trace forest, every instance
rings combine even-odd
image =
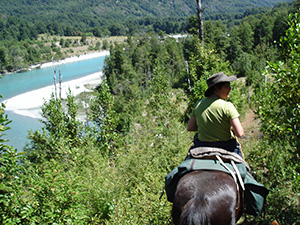
[[[31,64],[35,64],[51,60],[51,58],[58,59],[64,57],[63,50],[68,46],[75,46],[87,44],[84,41],[86,37],[91,36],[99,37],[118,36],[123,35],[127,36],[140,35],[151,32],[166,34],[172,34],[187,33],[186,27],[188,22],[187,18],[196,14],[196,1],[131,1],[101,1],[97,0],[91,1],[61,1],[55,0],[43,1],[39,0],[33,1],[26,1],[22,0],[14,1],[8,0],[0,2],[0,73],[7,73],[27,69]],[[234,26],[245,17],[267,13],[270,13],[275,3],[279,3],[275,7],[287,7],[291,5],[291,0],[245,1],[232,0],[224,2],[216,1],[209,2],[203,1],[205,20],[222,21],[226,21],[226,26]],[[56,40],[51,41],[51,45],[46,44],[46,39],[42,40],[38,38],[41,34],[72,37],[73,36],[82,36],[82,42],[76,43],[69,41],[60,45],[63,49],[55,45]]]
[[[186,131],[187,120],[195,103],[204,96],[206,80],[211,74],[222,71],[228,74],[236,74],[239,78],[233,85],[230,101],[237,107],[243,121],[248,111],[253,111],[260,122],[259,131],[240,140],[246,160],[250,165],[253,176],[270,190],[263,212],[255,217],[249,215],[239,224],[270,224],[275,220],[280,224],[299,224],[300,176],[299,158],[300,150],[300,89],[299,74],[300,58],[299,47],[300,42],[299,15],[300,0],[291,3],[282,3],[270,8],[248,11],[239,19],[209,20],[204,21],[204,46],[198,38],[196,14],[183,19],[184,28],[188,33],[187,37],[176,39],[167,36],[163,29],[146,32],[137,35],[129,34],[123,43],[109,43],[110,56],[106,58],[103,71],[106,77],[93,93],[84,93],[80,96],[73,96],[71,92],[65,100],[53,97],[42,106],[43,126],[41,130],[28,133],[29,143],[21,152],[6,144],[5,132],[9,127],[10,120],[5,113],[5,103],[0,106],[0,224],[171,224],[171,204],[164,195],[160,198],[164,185],[164,177],[183,161],[191,144],[194,134]],[[24,34],[1,29],[1,35],[10,35],[0,46],[1,71],[14,71],[26,64],[47,60],[56,46],[49,47],[48,52],[40,51],[46,47],[34,40],[40,33],[35,30],[25,29],[30,38],[24,39]],[[78,111],[82,106],[82,99],[89,102],[88,117],[94,126],[87,126],[77,119]],[[2,24],[21,28],[22,18],[6,17],[13,20]],[[25,23],[23,27],[29,28],[33,24]],[[30,57],[27,62],[20,59]],[[11,45],[17,38],[18,44]]]
[[[58,23],[69,25],[79,28],[84,28],[110,25],[115,24],[128,25],[129,20],[134,20],[138,21],[143,18],[149,19],[150,18],[185,18],[195,13],[196,1],[182,0],[153,0],[149,1],[133,0],[112,0],[108,1],[98,0],[82,0],[78,1],[60,0],[37,0],[33,1],[23,0],[9,0],[0,2],[0,13],[6,15],[24,19],[32,23],[36,21],[41,21],[45,23],[56,21]],[[273,7],[276,3],[287,2],[291,2],[291,0],[267,0],[263,1],[253,0],[246,0],[242,1],[234,0],[225,1],[215,0],[212,1],[202,0],[203,5],[206,9],[204,13],[207,19],[222,15],[231,16],[241,15],[247,10],[259,7]]]

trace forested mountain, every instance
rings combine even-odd
[[[97,0],[91,1],[59,1],[53,0],[43,1],[39,0],[33,1],[9,1],[0,1],[0,68],[1,73],[16,71],[25,68],[29,65],[49,61],[52,57],[56,59],[68,56],[70,46],[74,47],[91,44],[86,41],[86,36],[100,38],[114,36],[142,36],[147,33],[153,32],[158,33],[162,36],[166,34],[182,33],[197,34],[196,1],[182,1],[178,4],[177,0],[166,3],[166,1],[110,1],[106,2]],[[257,1],[254,5],[253,1],[245,1],[238,3],[232,0],[224,2],[223,7],[220,7],[221,1],[203,2],[205,23],[205,41],[228,50],[228,46],[233,46],[238,42],[233,39],[232,44],[228,44],[229,37],[223,39],[222,32],[229,33],[237,25],[252,18],[246,28],[254,33],[254,43],[253,48],[265,38],[269,42],[278,41],[283,34],[287,25],[287,16],[292,6],[292,2],[285,2],[279,3],[272,7],[257,7],[272,4],[278,1]],[[58,47],[58,39],[68,38],[72,36],[82,37],[80,42],[61,40]],[[217,31],[211,23],[213,20],[220,22],[224,27]],[[98,49],[107,45],[100,43],[88,47],[92,49]],[[229,60],[232,64],[239,57],[233,55]],[[52,35],[59,36],[60,38],[49,39]],[[264,15],[267,19],[259,22]],[[247,49],[252,45],[249,41]],[[246,33],[241,30],[241,35]],[[41,38],[44,33],[46,37]],[[247,39],[240,37],[243,41]]]
[[[195,14],[196,8],[196,1],[194,0],[136,0],[82,0],[78,1],[62,0],[8,0],[0,2],[0,14],[21,18],[31,22],[41,21],[45,23],[54,22],[62,23],[68,26],[83,27],[94,27],[118,23],[123,24],[133,20],[140,20],[144,23],[151,23],[150,19],[171,17],[177,20]],[[248,9],[260,7],[271,7],[280,2],[289,2],[292,0],[270,0],[260,1],[246,0],[242,1],[238,0],[231,0],[227,1],[213,0],[211,1],[205,0],[201,2],[205,8],[204,12],[205,18],[217,18],[223,15],[243,14]],[[148,21],[143,20],[148,17]]]
[[[146,1],[140,0],[112,0],[108,1],[100,0],[82,0],[78,1],[64,0],[9,0],[5,1],[0,1],[0,40],[14,39],[25,40],[26,38],[35,39],[37,34],[46,33],[64,36],[72,36],[79,35],[86,32],[92,32],[96,37],[140,34],[153,31],[157,32],[162,31],[168,34],[173,33],[180,33],[184,31],[186,26],[187,18],[196,14],[196,0],[150,0]],[[255,1],[246,0],[242,1],[237,0],[223,1],[216,0],[210,1],[204,0],[202,3],[204,10],[204,19],[209,20],[240,19],[251,14],[256,14],[270,8],[278,3],[286,4],[293,0],[277,0]],[[14,31],[19,30],[26,30],[30,26],[32,31],[21,31],[19,35],[14,34]]]

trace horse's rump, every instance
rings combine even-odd
[[[174,197],[172,213],[173,220],[175,224],[186,225],[198,224],[207,225],[227,225],[235,224],[236,218],[236,211],[239,201],[236,184],[230,175],[220,171],[193,171],[185,175],[179,180]]]

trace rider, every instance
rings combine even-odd
[[[235,137],[243,137],[244,131],[239,119],[239,113],[231,102],[224,101],[229,98],[231,89],[230,82],[237,79],[235,75],[227,76],[222,72],[211,75],[207,80],[208,89],[205,92],[205,98],[198,102],[193,110],[187,126],[187,131],[199,131],[195,136],[193,149],[195,147],[219,147],[236,153],[243,158],[240,146]]]

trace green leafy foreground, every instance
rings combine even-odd
[[[215,51],[201,48],[199,41],[195,38],[188,39],[184,42],[177,42],[172,39],[162,40],[150,35],[137,40],[129,39],[123,47],[117,44],[111,47],[110,57],[106,61],[104,69],[106,76],[100,86],[88,97],[90,106],[88,116],[93,125],[88,126],[77,119],[79,105],[71,92],[65,100],[55,98],[54,94],[42,107],[43,125],[42,130],[28,133],[30,142],[20,154],[13,147],[5,145],[4,135],[9,126],[9,120],[5,114],[5,105],[1,104],[0,123],[0,155],[0,224],[172,224],[170,215],[171,205],[164,196],[160,199],[164,184],[164,177],[184,159],[191,143],[194,134],[186,132],[186,120],[195,101],[203,96],[206,78],[211,74],[218,71],[230,72],[227,62],[223,61]],[[248,224],[268,224],[275,219],[281,224],[296,224],[299,219],[299,130],[293,128],[299,126],[299,111],[292,107],[299,107],[299,60],[299,53],[296,48],[289,52],[289,46],[299,46],[287,40],[300,32],[293,27],[298,26],[299,14],[291,19],[291,27],[287,34],[286,40],[292,44],[285,47],[285,53],[293,56],[292,60],[270,65],[277,73],[269,73],[273,78],[267,83],[259,82],[253,90],[253,107],[260,117],[264,136],[243,140],[243,151],[256,179],[270,189],[264,213],[256,218],[248,217]],[[235,84],[231,100],[238,108],[242,115],[248,108],[245,83],[241,79]],[[294,90],[298,91],[294,96],[296,105],[291,105],[288,96],[294,94]],[[283,82],[292,81],[295,86],[290,90]],[[184,58],[183,49],[190,49],[189,58]],[[270,101],[275,94],[280,94],[280,101]],[[292,125],[286,121],[296,121]],[[279,74],[285,79],[278,79]],[[273,126],[266,126],[271,121]],[[187,71],[185,60],[189,66]],[[189,77],[189,84],[185,77]]]

